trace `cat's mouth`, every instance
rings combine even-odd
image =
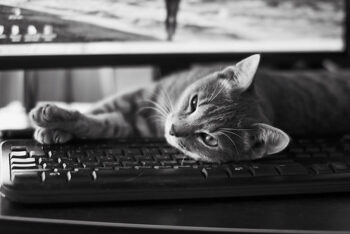
[[[195,160],[202,160],[202,158],[198,155],[192,152],[185,146],[183,142],[176,137],[168,135],[166,132],[165,137],[168,143],[179,150],[186,155],[194,159]]]
[[[214,162],[216,161],[212,159],[203,155],[199,155],[191,151],[181,140],[177,138],[166,134],[166,138],[168,143],[179,150],[186,155],[195,160],[210,162]]]
[[[213,160],[205,156],[196,154],[187,147],[182,140],[177,137],[169,135],[169,131],[171,124],[170,116],[166,119],[165,126],[165,137],[168,143],[172,146],[176,148],[186,155],[195,160],[199,160],[203,161],[212,162]]]

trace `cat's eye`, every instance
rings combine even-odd
[[[215,139],[215,137],[205,133],[201,133],[200,136],[203,142],[207,145],[211,147],[216,147],[218,145],[218,141],[216,137]]]
[[[197,108],[198,96],[196,95],[194,95],[191,100],[190,103],[190,113],[193,113]]]

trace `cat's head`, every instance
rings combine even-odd
[[[172,112],[167,116],[165,124],[165,137],[169,143],[194,159],[208,161],[219,161],[223,162],[235,160],[244,160],[255,159],[282,151],[289,143],[289,136],[281,130],[267,124],[267,120],[264,114],[264,111],[259,103],[259,97],[254,86],[254,78],[260,59],[260,55],[253,55],[241,61],[235,65],[229,66],[222,70],[211,74],[195,82],[186,89],[177,102]]]

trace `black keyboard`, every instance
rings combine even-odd
[[[153,139],[128,139],[74,142],[62,145],[41,145],[32,140],[8,140],[2,143],[1,151],[2,155],[1,166],[2,178],[1,195],[12,201],[27,203],[43,203],[115,201],[131,200],[174,199],[228,197],[270,195],[339,192],[350,192],[350,136],[340,138],[318,139],[304,139],[294,140],[288,148],[281,153],[259,160],[227,163],[223,164],[202,162],[196,161],[184,155],[161,140]]]

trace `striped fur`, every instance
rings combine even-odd
[[[35,139],[42,143],[64,143],[73,138],[151,137],[165,137],[169,143],[195,159],[210,161],[225,161],[255,159],[284,150],[290,139],[283,131],[291,135],[343,133],[350,131],[350,78],[347,73],[332,73],[324,71],[278,71],[260,70],[253,81],[253,77],[259,60],[258,56],[252,56],[233,66],[215,66],[197,67],[167,77],[149,87],[130,93],[114,96],[95,104],[89,112],[85,113],[63,109],[51,104],[39,105],[30,112],[30,117],[36,128]],[[188,112],[194,95],[198,95],[198,103],[194,112]],[[210,146],[207,141],[218,143]],[[176,129],[175,135],[170,132]]]

